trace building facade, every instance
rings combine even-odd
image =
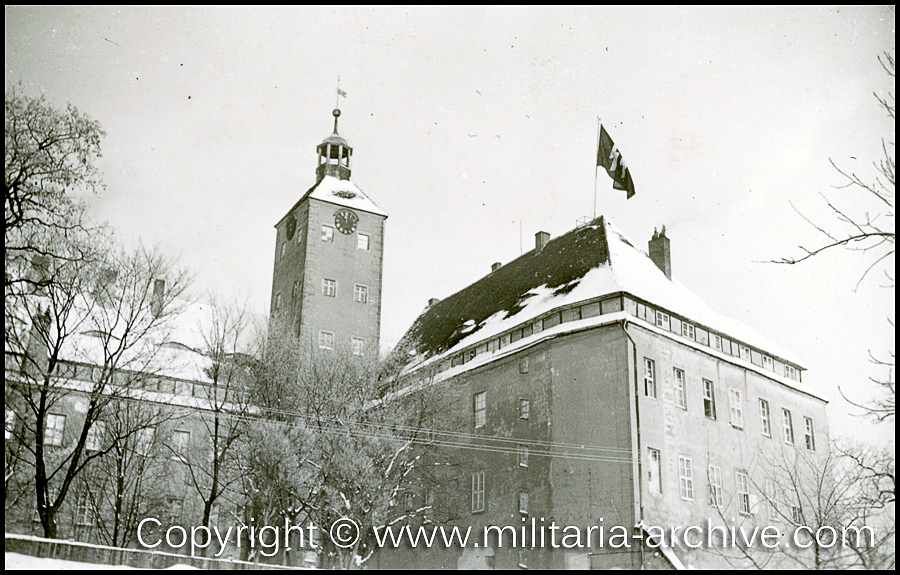
[[[656,548],[653,527],[780,525],[786,530],[801,519],[790,491],[777,480],[778,461],[817,456],[827,444],[826,399],[801,380],[802,362],[740,323],[713,312],[671,276],[671,256],[665,232],[653,235],[647,255],[603,217],[555,239],[538,233],[535,249],[446,299],[433,302],[414,323],[395,351],[395,358],[411,358],[396,393],[401,396],[431,385],[447,390],[444,419],[435,422],[437,443],[430,457],[445,474],[431,484],[449,486],[421,496],[432,503],[434,521],[472,527],[473,538],[488,526],[521,528],[518,542],[483,541],[481,549],[381,553],[378,565],[520,568],[631,568],[735,565],[744,559],[743,553],[726,547],[691,549],[678,542]],[[580,528],[584,546],[553,547],[547,529],[553,524]],[[440,448],[442,431],[468,445]],[[611,538],[614,525],[628,532],[629,547]]]

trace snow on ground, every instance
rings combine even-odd
[[[138,569],[140,568],[118,565],[109,565],[86,563],[48,558],[41,558],[10,552],[5,552],[5,570],[46,570],[50,571],[63,570],[107,570]],[[180,569],[185,569],[194,570],[198,568],[180,564],[177,564],[167,568],[171,570]]]

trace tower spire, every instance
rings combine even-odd
[[[325,138],[317,148],[318,162],[316,171],[317,183],[326,176],[330,176],[344,180],[350,180],[350,162],[353,150],[347,141],[338,132],[338,120],[342,111],[336,106],[332,113],[334,120],[334,126],[332,134]],[[345,95],[338,87],[338,96]]]

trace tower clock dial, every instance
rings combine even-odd
[[[341,209],[334,214],[335,227],[343,234],[350,234],[356,231],[359,219],[357,215],[352,211],[348,209]]]

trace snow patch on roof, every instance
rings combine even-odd
[[[343,180],[330,176],[326,176],[308,193],[308,197],[367,212],[388,217],[387,213],[379,207],[350,180]]]

